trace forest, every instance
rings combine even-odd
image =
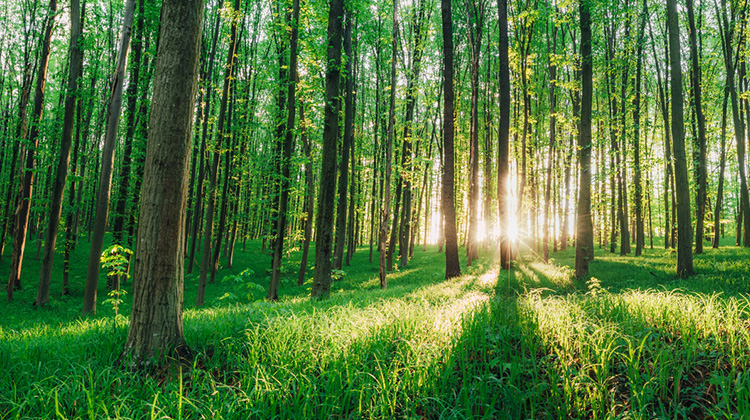
[[[746,154],[750,130],[750,1],[744,0],[114,0],[7,0],[0,3],[0,278],[7,279],[5,302],[0,303],[0,418],[420,418],[587,418],[749,418],[750,410],[750,206]]]

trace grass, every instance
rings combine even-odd
[[[674,254],[663,249],[647,249],[643,257],[618,257],[598,249],[588,283],[572,279],[573,250],[553,254],[555,261],[546,265],[527,250],[511,272],[498,272],[492,253],[488,251],[459,279],[443,280],[444,257],[433,248],[417,251],[408,268],[389,275],[389,289],[379,290],[376,265],[368,262],[368,250],[361,248],[326,302],[309,301],[309,283],[296,287],[298,252],[291,252],[278,304],[262,300],[270,258],[259,252],[259,243],[248,243],[248,252],[236,252],[234,269],[222,269],[207,290],[207,306],[194,309],[197,275],[186,277],[184,326],[186,338],[197,354],[191,365],[167,364],[146,373],[119,369],[115,363],[125,339],[126,327],[114,324],[114,311],[100,302],[97,317],[80,318],[83,279],[73,276],[72,297],[54,296],[50,308],[32,309],[38,265],[29,257],[23,276],[25,286],[12,304],[0,303],[0,418],[265,418],[457,418],[629,418],[750,418],[750,293],[748,251],[737,247],[710,249],[694,260],[698,275],[689,279],[674,278]],[[85,273],[85,243],[78,249],[73,273]],[[127,317],[130,310],[130,294],[119,311]],[[0,264],[0,276],[8,276],[7,257]],[[98,291],[102,302],[107,290]]]

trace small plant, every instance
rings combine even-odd
[[[252,277],[255,273],[252,269],[247,269],[236,275],[232,274],[226,276],[222,279],[222,283],[229,283],[233,285],[235,293],[227,292],[216,301],[235,301],[240,300],[239,297],[243,297],[249,302],[261,299],[265,292],[264,287],[252,281]]]
[[[346,272],[342,270],[334,269],[331,272],[331,276],[333,280],[334,281],[338,281],[342,279],[346,276]]]
[[[120,287],[121,281],[127,279],[129,275],[130,256],[132,255],[132,250],[116,244],[104,250],[100,260],[103,268],[107,270],[108,284],[112,289],[108,293],[109,298],[102,303],[111,305],[114,311],[115,315],[113,326],[116,331],[119,319],[124,318],[119,312],[119,307],[123,302],[123,296],[128,293]]]

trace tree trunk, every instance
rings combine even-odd
[[[342,38],[343,0],[331,0],[329,11],[327,32],[328,36],[326,80],[325,95],[326,99],[324,117],[323,142],[316,228],[316,250],[315,269],[311,295],[312,299],[326,299],[330,296],[331,278],[331,263],[333,223],[336,176],[336,152],[339,133],[340,92],[341,54]]]
[[[467,243],[467,266],[471,266],[472,260],[478,257],[478,243],[477,239],[480,207],[479,200],[479,121],[478,117],[479,83],[479,71],[482,35],[484,20],[484,0],[466,0],[468,29],[467,31],[469,48],[471,53],[471,103],[470,118],[471,122],[470,129],[469,186],[469,200],[468,204],[469,220]]]
[[[198,66],[202,28],[203,0],[164,0],[162,8],[162,24],[154,77],[154,89],[145,165],[139,218],[138,245],[135,256],[133,302],[128,335],[120,360],[131,366],[144,367],[152,357],[161,358],[173,352],[183,356],[187,353],[183,334],[182,317],[184,274],[183,237],[192,132],[192,121],[197,86]]]
[[[62,136],[57,171],[52,193],[45,239],[45,245],[35,306],[43,306],[48,302],[57,235],[59,229],[64,189],[66,184],[73,133],[74,114],[77,101],[76,95],[78,88],[78,78],[81,71],[83,59],[83,52],[79,42],[82,31],[83,17],[79,0],[71,0],[71,32],[69,46],[70,64],[65,99]]]
[[[547,38],[548,42],[549,58],[549,77],[550,81],[549,92],[550,116],[549,125],[549,143],[547,169],[547,174],[545,190],[545,198],[544,219],[543,258],[544,262],[548,262],[549,258],[550,220],[550,205],[552,184],[553,164],[553,158],[555,153],[556,131],[556,119],[555,115],[556,109],[556,99],[555,95],[556,77],[556,65],[553,58],[553,54],[556,54],[557,34],[558,30],[557,23],[553,22],[554,27],[552,37],[552,44],[549,43],[549,37]]]
[[[89,256],[87,277],[84,297],[83,314],[96,314],[97,290],[100,268],[100,261],[109,211],[112,175],[114,163],[114,151],[116,144],[120,113],[122,102],[122,93],[134,15],[135,0],[127,0],[125,7],[125,14],[118,51],[118,61],[113,80],[104,143],[102,153],[102,165],[99,180],[93,234]]]
[[[578,141],[580,162],[579,193],[577,211],[575,268],[575,275],[580,278],[588,276],[590,257],[593,250],[593,228],[591,216],[591,174],[590,170],[591,148],[591,124],[593,87],[592,82],[593,66],[591,41],[591,21],[588,1],[581,1],[579,5],[581,36],[582,83],[582,95],[580,128]]]
[[[336,211],[335,243],[333,261],[333,269],[342,269],[347,227],[347,211],[348,199],[347,194],[348,190],[350,161],[354,161],[350,157],[350,153],[353,143],[353,133],[355,112],[354,107],[354,74],[351,69],[353,60],[351,39],[352,35],[352,21],[351,11],[346,11],[346,23],[343,43],[345,52],[347,57],[346,64],[345,100],[344,133],[339,164],[338,193],[338,203]],[[349,229],[354,228],[349,225]]]
[[[509,50],[507,11],[507,0],[498,0],[499,40],[499,101],[500,105],[498,127],[498,163],[497,186],[498,208],[498,220],[500,235],[501,268],[509,270],[513,257],[510,230],[510,217],[511,211],[510,207],[509,176],[509,141],[511,96],[510,95],[510,78],[508,48]]]
[[[213,277],[214,265],[210,264],[211,252],[211,243],[213,235],[213,229],[216,200],[217,178],[224,139],[228,134],[225,125],[226,113],[231,81],[233,77],[237,47],[237,32],[238,18],[233,18],[231,24],[230,43],[227,57],[222,94],[217,125],[217,138],[209,174],[209,180],[208,201],[204,233],[204,241],[202,253],[201,271],[199,279],[199,287],[196,302],[197,307],[204,305],[206,281],[209,269]],[[235,0],[234,7],[235,13],[240,11],[240,0]]]
[[[634,190],[635,221],[636,225],[635,232],[636,238],[635,242],[636,246],[635,255],[639,257],[645,244],[644,231],[643,202],[642,183],[642,174],[640,158],[640,117],[641,95],[643,56],[643,45],[645,41],[645,26],[647,15],[647,2],[644,0],[643,7],[641,13],[641,20],[638,33],[637,46],[636,81],[635,96],[633,100],[634,142]]]
[[[26,242],[33,184],[33,177],[35,166],[35,153],[39,143],[39,127],[42,121],[43,107],[45,92],[45,88],[50,51],[50,46],[55,17],[57,13],[57,0],[50,0],[42,45],[42,50],[38,69],[32,120],[36,123],[31,126],[29,137],[29,147],[21,153],[25,160],[24,166],[21,170],[21,182],[17,208],[15,213],[14,226],[13,246],[10,265],[10,273],[7,288],[7,301],[13,301],[13,292],[21,287],[20,278]]]
[[[442,197],[442,211],[445,217],[444,226],[446,244],[445,248],[446,262],[446,279],[454,278],[461,275],[460,264],[458,254],[458,242],[456,228],[456,218],[454,192],[454,120],[455,116],[454,105],[454,88],[453,84],[454,72],[453,63],[454,59],[452,11],[450,0],[441,0],[443,45],[444,87],[443,128],[444,142]]]
[[[676,0],[667,0],[667,9],[670,51],[671,85],[672,134],[673,140],[673,152],[675,160],[675,180],[676,186],[678,234],[677,243],[677,264],[676,271],[678,276],[685,277],[694,274],[692,256],[692,231],[690,211],[690,198],[684,138],[682,87],[681,58],[678,19],[676,7]]]
[[[298,281],[297,283],[300,287],[304,282],[307,269],[307,263],[312,232],[312,224],[314,208],[314,183],[312,169],[311,146],[307,134],[307,123],[305,119],[304,108],[304,103],[300,101],[299,109],[300,117],[299,116],[301,133],[300,135],[306,159],[305,164],[305,183],[306,185],[305,198],[304,240],[303,249],[301,260]]]
[[[723,203],[724,175],[726,164],[726,130],[727,114],[728,90],[725,86],[724,93],[724,97],[722,105],[721,138],[720,163],[719,176],[717,190],[716,203],[714,213],[714,235],[712,244],[712,248],[719,249],[720,236],[721,216]]]
[[[278,299],[278,291],[281,274],[281,260],[283,251],[288,209],[291,159],[294,146],[294,124],[296,116],[295,98],[297,75],[297,51],[299,12],[300,7],[299,0],[294,0],[291,24],[292,29],[290,43],[290,51],[286,105],[288,111],[283,149],[279,204],[279,211],[277,221],[277,236],[274,246],[272,261],[272,273],[267,298],[274,301]]]
[[[706,152],[706,124],[702,106],[701,89],[701,69],[699,62],[696,30],[693,7],[693,0],[686,0],[688,14],[691,63],[691,78],[693,97],[695,104],[695,111],[698,127],[698,134],[694,144],[694,155],[697,154],[698,159],[694,161],[694,176],[698,187],[695,195],[696,203],[695,253],[700,255],[703,251],[703,241],[704,221],[706,198],[707,179]]]

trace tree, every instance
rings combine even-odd
[[[34,180],[35,158],[36,149],[39,144],[39,135],[42,118],[50,50],[50,46],[55,19],[57,12],[57,0],[50,0],[45,25],[40,61],[38,69],[32,117],[33,124],[29,133],[29,144],[21,154],[25,160],[24,166],[21,170],[21,182],[17,208],[15,213],[13,243],[10,272],[7,288],[7,300],[12,302],[14,289],[21,288],[20,277],[24,254],[28,226],[32,192]]]
[[[442,210],[444,217],[446,268],[445,279],[453,278],[461,275],[460,264],[458,256],[458,242],[456,228],[456,218],[454,196],[454,121],[455,117],[454,106],[454,92],[453,79],[454,75],[453,60],[453,29],[451,0],[441,0],[443,47],[444,89],[443,128],[444,141],[443,152]]]
[[[164,0],[162,8],[162,22],[158,52],[154,74],[154,89],[149,127],[149,141],[146,156],[139,218],[138,245],[135,256],[133,288],[133,303],[127,340],[121,358],[132,366],[144,366],[150,358],[165,356],[174,351],[181,355],[186,354],[182,322],[184,231],[193,116],[196,93],[204,0]]]
[[[500,228],[500,242],[501,268],[508,270],[513,259],[510,236],[510,222],[509,217],[510,213],[509,174],[509,148],[510,108],[511,99],[510,90],[510,77],[508,53],[509,44],[508,37],[507,6],[507,0],[498,0],[499,42],[499,94],[500,108],[498,126],[498,167],[497,184],[498,206],[498,217]]]
[[[694,274],[692,256],[692,229],[690,211],[690,197],[684,139],[683,107],[681,62],[680,41],[676,0],[667,0],[667,13],[669,37],[671,78],[671,98],[672,124],[673,152],[674,158],[677,207],[677,276],[684,277]]]
[[[328,36],[326,80],[325,95],[326,99],[324,125],[318,205],[315,269],[311,295],[312,299],[326,299],[330,296],[331,276],[331,262],[336,171],[336,151],[339,132],[340,86],[343,7],[343,0],[331,0],[328,18]]]
[[[114,152],[120,116],[122,101],[122,94],[127,60],[134,17],[135,0],[128,0],[125,4],[125,13],[118,53],[118,59],[111,90],[105,138],[102,153],[102,166],[99,178],[93,236],[89,254],[87,278],[84,297],[83,314],[96,314],[97,289],[100,267],[100,261],[109,212],[109,206],[114,159]]]
[[[577,212],[575,266],[575,275],[580,278],[588,275],[589,269],[589,264],[593,254],[593,229],[591,213],[591,133],[593,61],[591,43],[591,31],[590,0],[580,0],[579,7],[581,33],[582,87],[581,116],[578,143],[580,164],[579,189]]]
[[[71,31],[69,45],[70,62],[64,112],[62,134],[57,171],[53,188],[45,238],[45,246],[39,283],[35,302],[35,306],[44,306],[49,300],[49,294],[57,236],[59,229],[64,189],[66,184],[73,133],[74,116],[78,93],[78,80],[83,61],[83,51],[80,44],[83,22],[83,17],[79,0],[71,0]]]
[[[296,82],[297,72],[297,51],[299,19],[299,0],[294,0],[291,21],[292,29],[290,43],[290,55],[289,62],[287,104],[287,120],[283,148],[282,163],[281,161],[282,170],[280,187],[279,208],[276,231],[279,235],[274,242],[274,247],[272,261],[272,273],[267,298],[271,300],[277,300],[281,271],[281,260],[284,243],[284,234],[286,230],[289,196],[290,172],[291,160],[294,144],[295,100]]]

